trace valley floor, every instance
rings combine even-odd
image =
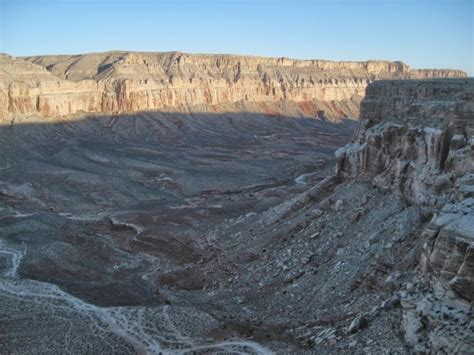
[[[26,124],[1,127],[0,188],[0,347],[4,353],[270,353],[409,353],[401,330],[402,304],[415,294],[425,296],[435,307],[436,300],[412,274],[422,248],[421,232],[430,216],[398,195],[386,193],[364,183],[338,181],[334,176],[334,150],[351,139],[356,123],[347,120],[338,124],[317,120],[240,114],[216,116],[149,113],[130,117],[99,117],[54,124]],[[441,309],[439,314],[457,319],[453,312]]]
[[[314,182],[323,178],[334,150],[349,139],[355,125],[351,120],[336,125],[325,121],[246,114],[213,115],[209,114],[146,113],[134,116],[98,117],[52,124],[22,123],[0,127],[2,150],[0,161],[0,268],[1,272],[0,303],[0,347],[7,353],[45,353],[66,350],[73,353],[100,352],[104,353],[222,351],[266,352],[267,346],[252,340],[239,319],[246,311],[235,299],[239,295],[227,284],[231,265],[223,256],[242,258],[237,264],[247,264],[244,251],[223,250],[236,232],[224,230],[222,226],[241,225],[279,203],[306,190]],[[222,311],[226,303],[236,306],[235,310]],[[229,323],[228,318],[236,316],[236,324]]]

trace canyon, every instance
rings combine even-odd
[[[118,353],[122,354],[297,353],[335,354],[340,353],[469,353],[474,347],[474,117],[474,80],[459,70],[415,70],[400,62],[348,62],[173,53],[106,52],[96,54],[16,58],[0,55],[0,347],[6,353]]]
[[[68,115],[86,113],[101,113],[116,114],[173,108],[176,112],[220,110],[220,106],[242,103],[270,103],[267,112],[289,116],[300,114],[338,119],[345,117],[357,118],[359,105],[367,85],[375,80],[386,79],[418,79],[436,77],[466,77],[465,73],[459,70],[413,69],[401,62],[378,61],[352,62],[336,62],[321,60],[296,60],[285,58],[270,58],[228,55],[196,55],[177,52],[161,53],[107,52],[81,55],[46,56],[15,58],[4,54],[0,54],[0,119],[7,120],[19,115],[36,115],[43,118],[55,118]]]

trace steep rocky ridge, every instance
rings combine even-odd
[[[270,110],[285,114],[285,104],[290,101],[299,103],[306,115],[334,118],[358,117],[358,105],[367,85],[372,81],[382,79],[440,77],[464,77],[466,73],[456,70],[413,70],[401,62],[376,61],[356,62],[336,62],[321,60],[296,60],[285,58],[269,58],[227,55],[194,55],[177,52],[160,53],[107,52],[102,53],[67,56],[44,56],[21,58],[0,55],[0,67],[1,79],[0,88],[1,116],[5,120],[16,114],[37,115],[47,118],[84,112],[107,113],[119,113],[161,109],[173,107],[179,112],[200,109],[195,105],[218,105],[243,101],[252,102],[269,102],[274,107]]]
[[[344,179],[354,179],[371,183],[381,189],[401,194],[410,202],[422,206],[426,214],[433,216],[431,221],[421,233],[423,248],[418,266],[419,278],[429,288],[421,288],[410,294],[402,293],[403,321],[406,342],[417,352],[467,353],[472,350],[474,336],[472,318],[472,308],[474,297],[474,79],[455,80],[393,81],[380,81],[370,85],[361,108],[361,120],[355,141],[336,152],[338,158],[337,175]]]

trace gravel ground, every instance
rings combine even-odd
[[[256,115],[188,116],[158,113],[118,117],[99,117],[46,125],[22,124],[1,128],[0,193],[0,347],[7,353],[101,352],[106,353],[180,352],[185,353],[289,353],[408,353],[400,333],[401,309],[397,292],[413,279],[413,264],[417,254],[419,230],[426,222],[426,214],[396,195],[384,193],[364,183],[335,181],[333,151],[350,139],[355,125],[351,120],[338,124],[315,120]]]

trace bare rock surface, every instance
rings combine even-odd
[[[97,116],[80,119],[76,117],[54,123],[32,123],[21,117],[12,124],[0,127],[0,140],[3,148],[0,157],[0,348],[9,353],[51,352],[158,353],[268,352],[268,347],[249,336],[246,320],[238,317],[246,299],[229,289],[214,290],[228,282],[230,272],[239,271],[225,259],[217,233],[236,220],[245,221],[306,190],[308,186],[324,178],[328,168],[332,171],[333,151],[349,139],[355,126],[354,121],[346,120],[337,124],[317,119],[295,118],[257,113],[227,112],[226,114],[204,113],[149,112],[137,115]],[[294,350],[299,346],[279,336],[281,326],[269,324],[262,333],[270,336],[275,348]],[[255,261],[250,244],[247,251],[228,254],[238,258],[237,264]],[[302,183],[295,182],[301,175],[308,175]],[[225,310],[236,305],[231,313]]]
[[[412,70],[403,62],[374,61],[358,62],[336,62],[321,60],[297,60],[285,58],[269,58],[229,55],[197,55],[178,52],[160,53],[107,52],[80,55],[46,56],[15,58],[4,54],[0,55],[0,119],[9,120],[16,114],[31,114],[46,118],[81,113],[120,113],[162,109],[171,107],[180,112],[188,110],[199,111],[196,105],[213,106],[240,102],[269,103],[268,111],[289,116],[288,103],[297,104],[306,115],[339,119],[343,117],[357,117],[359,103],[369,82],[379,79],[440,77],[464,77],[465,73],[455,70]]]
[[[24,111],[0,128],[0,349],[7,353],[114,353],[129,354],[192,353],[307,354],[372,353],[469,353],[474,346],[473,301],[473,195],[472,79],[379,81],[369,85],[358,129],[352,120],[331,121],[305,114],[297,102],[276,103],[243,101],[198,106],[183,113],[174,108],[130,114],[94,114],[85,118],[80,114],[49,121]],[[178,72],[176,61],[212,72],[216,58],[204,56],[108,53],[103,55],[30,58],[21,61],[24,68],[73,84],[88,82],[98,85],[109,76],[121,80],[131,72],[135,77],[147,66],[143,80],[153,71],[157,78],[171,70],[177,78],[188,74]],[[245,67],[269,65],[297,72],[311,66],[353,74],[361,65],[262,59],[256,62],[243,60],[239,80],[249,74]],[[380,73],[410,70],[402,65],[368,63],[365,68]],[[223,76],[235,57],[225,57],[218,64]],[[29,107],[20,87],[14,107]]]
[[[463,183],[474,170],[474,129],[474,79],[465,80],[421,81],[406,81],[378,82],[368,88],[367,96],[362,105],[362,114],[358,130],[358,135],[354,143],[338,150],[338,175],[367,180],[383,189],[400,191],[412,202],[429,205],[443,205],[452,197],[459,182],[469,194],[469,183]]]
[[[405,339],[415,352],[469,353],[474,345],[472,310],[474,295],[474,201],[472,197],[474,162],[474,79],[461,80],[401,81],[381,81],[370,86],[362,106],[362,116],[355,142],[335,152],[338,158],[337,175],[341,177],[366,181],[383,190],[402,194],[408,201],[424,207],[426,215],[433,215],[431,222],[427,224],[421,235],[424,241],[418,269],[419,274],[405,292],[401,292]]]

